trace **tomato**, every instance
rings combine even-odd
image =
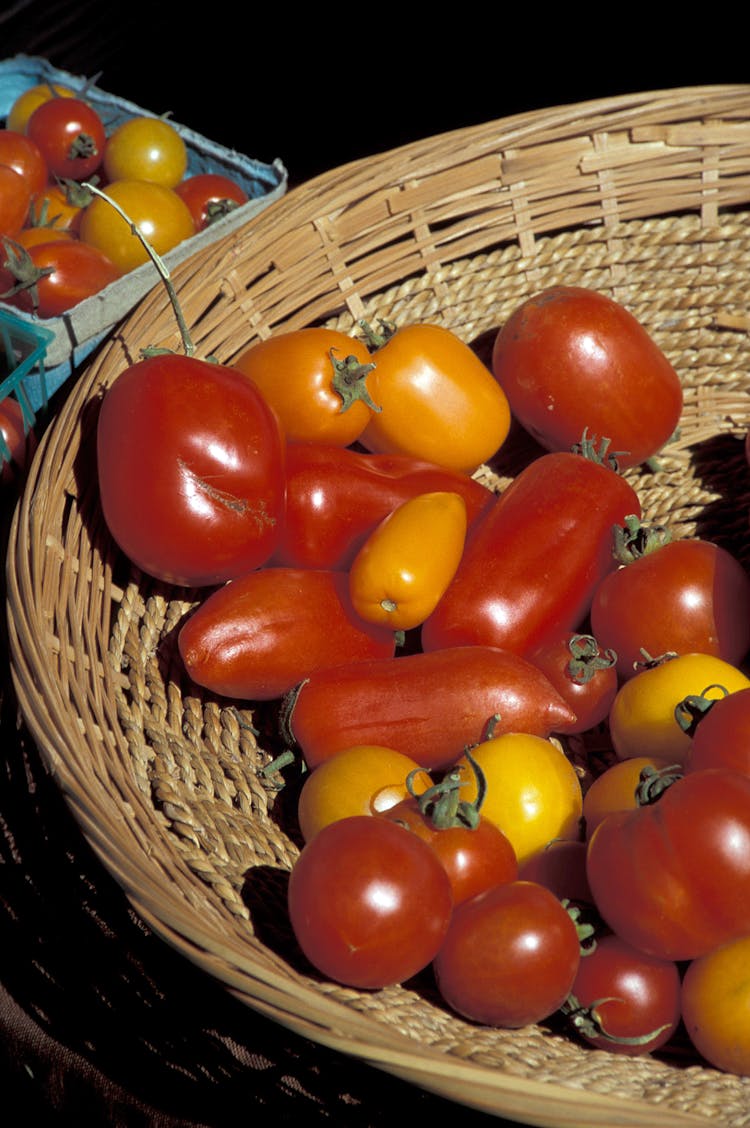
[[[284,514],[284,445],[276,418],[256,388],[227,368],[192,357],[167,354],[140,360],[122,371],[104,396],[97,425],[97,467],[102,510],[111,535],[130,560],[149,574],[170,583],[198,586],[215,585],[265,564],[274,548]]]
[[[422,646],[428,650],[466,644],[481,644],[503,647],[528,656],[565,631],[576,631],[588,612],[593,593],[600,579],[615,567],[611,549],[612,525],[623,520],[626,514],[640,510],[636,492],[617,472],[585,453],[560,452],[533,459],[495,501],[467,539],[461,564],[438,606],[422,627]]]
[[[591,629],[603,645],[616,651],[618,674],[622,680],[635,674],[643,651],[655,656],[671,652],[698,652],[715,655],[734,665],[740,663],[750,647],[750,577],[741,563],[727,550],[714,543],[698,539],[672,540],[668,529],[643,529],[635,518],[617,531],[615,552],[623,566],[604,578],[595,592],[591,609]]]
[[[125,273],[149,260],[148,253],[131,228],[131,224],[123,219],[107,200],[112,200],[122,209],[157,254],[164,254],[195,233],[192,218],[186,206],[174,190],[157,183],[133,180],[121,180],[107,185],[106,194],[108,198],[95,197],[81,215],[79,230],[81,240],[97,247]]]
[[[466,504],[458,493],[441,491],[418,495],[402,504],[384,519],[370,535],[356,556],[349,570],[349,589],[353,605],[358,614],[368,622],[390,625],[393,630],[409,630],[421,624],[434,609],[454,575],[461,558],[466,534]]]
[[[32,197],[29,215],[30,224],[43,229],[62,229],[74,234],[78,233],[83,210],[91,200],[91,193],[82,186],[71,180],[63,184],[50,184]]]
[[[737,938],[713,949],[690,963],[683,978],[681,1008],[685,1028],[692,1044],[707,1062],[718,1069],[742,1076],[750,1075],[750,979],[747,972],[750,955],[750,933]]]
[[[71,231],[60,228],[53,227],[25,226],[16,234],[12,242],[28,250],[37,245],[73,240],[75,236]]]
[[[539,670],[516,655],[490,647],[458,647],[450,650],[409,654],[392,659],[365,661],[314,672],[285,699],[281,717],[282,732],[290,748],[297,744],[310,768],[343,747],[360,743],[375,743],[397,748],[428,769],[451,767],[466,746],[482,741],[488,722],[497,716],[495,732],[514,730],[545,735],[562,730],[575,720],[572,713]]]
[[[728,767],[750,775],[750,687],[721,695],[721,687],[709,687],[710,697],[701,697],[702,711],[693,730],[686,730],[691,739],[685,766],[685,771],[695,771],[710,767]]]
[[[327,444],[308,443],[287,445],[287,492],[285,525],[275,557],[275,562],[304,567],[347,568],[367,537],[386,516],[409,498],[432,491],[448,491],[460,494],[466,503],[468,526],[489,506],[494,494],[477,481],[463,474],[405,456],[373,455]]]
[[[445,939],[433,963],[439,993],[453,1010],[472,1021],[504,1028],[518,1028],[541,1021],[556,1012],[570,993],[580,961],[580,944],[575,923],[560,901],[547,889],[533,882],[515,881],[497,886],[456,907]]]
[[[606,720],[618,688],[616,665],[617,655],[611,650],[603,651],[593,636],[567,631],[541,646],[530,655],[530,660],[542,670],[576,714],[577,722],[572,732],[583,732],[594,728]]]
[[[21,229],[27,218],[32,198],[29,186],[20,173],[8,165],[0,164],[0,234],[12,237]]]
[[[571,1026],[585,1042],[598,1048],[626,1055],[649,1054],[665,1045],[677,1029],[681,1012],[681,984],[679,971],[675,962],[650,956],[632,947],[616,935],[608,934],[599,937],[588,953],[581,959],[571,994],[563,1009]]]
[[[582,789],[576,770],[563,751],[549,739],[523,731],[507,731],[483,741],[471,749],[471,755],[485,776],[487,792],[482,805],[482,815],[501,829],[511,842],[520,865],[555,839],[579,839],[582,810]],[[477,785],[469,770],[469,763],[465,757],[458,762],[466,771],[465,799],[470,803],[477,795]]]
[[[357,440],[367,425],[371,412],[365,380],[372,367],[366,345],[342,332],[324,328],[307,328],[276,335],[252,345],[232,363],[235,368],[254,381],[277,412],[286,437],[291,442],[312,441],[346,447]]]
[[[122,273],[102,252],[77,240],[53,235],[50,240],[37,243],[27,248],[5,241],[6,259],[5,266],[12,277],[8,280],[10,287],[18,287],[16,293],[5,298],[23,310],[36,313],[43,318],[58,317],[120,278]]]
[[[36,447],[36,437],[31,425],[31,420],[25,417],[21,404],[14,396],[8,395],[0,404],[0,458],[2,469],[0,480],[4,485],[18,480],[27,466]]]
[[[268,567],[241,575],[209,595],[180,628],[178,637],[179,651],[191,680],[217,694],[251,700],[263,700],[279,698],[315,669],[352,661],[393,657],[396,637],[388,628],[366,623],[356,615],[349,597],[347,578],[343,573]]]
[[[105,127],[99,113],[87,102],[79,98],[62,98],[54,97],[42,102],[32,113],[27,122],[25,132],[36,144],[42,153],[50,176],[81,181],[93,175],[102,163],[106,141]]]
[[[409,455],[465,472],[472,472],[497,452],[506,439],[510,425],[510,412],[505,394],[472,348],[448,329],[432,324],[415,324],[398,329],[373,354],[375,368],[369,383],[371,397],[380,410],[372,415],[360,441],[369,451]]]
[[[175,186],[175,190],[187,205],[193,217],[196,231],[201,231],[248,201],[249,197],[241,184],[232,178],[223,174],[207,172],[187,176]]]
[[[33,140],[22,133],[7,129],[0,128],[0,164],[7,165],[15,169],[27,183],[32,195],[43,190],[47,184],[48,172],[44,157],[39,147]]]
[[[6,119],[6,128],[24,133],[29,117],[40,104],[53,98],[76,98],[76,93],[66,85],[48,82],[43,82],[31,86],[18,95],[11,106]]]
[[[154,182],[169,188],[175,188],[185,175],[188,161],[187,147],[182,137],[173,124],[164,118],[139,115],[127,119],[117,126],[108,137],[103,156],[103,171],[108,181],[131,180]]]
[[[549,889],[561,900],[565,900],[579,906],[591,904],[593,900],[586,875],[586,843],[578,839],[553,839],[542,849],[529,856],[519,867],[519,878],[523,880],[534,881]]]
[[[325,827],[306,844],[292,870],[289,881],[288,902],[291,923],[297,942],[310,963],[322,974],[342,984],[363,989],[377,989],[405,981],[429,965],[441,945],[451,917],[452,901],[449,880],[432,849],[416,835],[388,819],[360,815],[338,820]]]
[[[719,944],[750,931],[750,778],[728,769],[709,769],[684,775],[661,792],[655,802],[631,811],[614,812],[600,822],[588,844],[587,874],[596,907],[609,928],[633,946],[660,958],[682,961],[700,957]]]
[[[304,778],[298,801],[298,820],[303,837],[307,842],[326,825],[341,818],[353,815],[372,815],[388,813],[410,798],[410,776],[422,788],[429,788],[432,784],[430,777],[414,760],[402,753],[388,747],[369,745],[357,745],[341,750],[320,764]]]
[[[492,370],[506,394],[515,417],[547,450],[569,450],[585,430],[609,438],[620,468],[635,466],[658,453],[677,428],[682,410],[682,387],[677,373],[644,327],[625,307],[603,294],[582,287],[558,286],[540,292],[522,303],[500,329],[493,346]]]
[[[667,657],[642,670],[621,685],[610,710],[609,723],[612,744],[619,760],[644,755],[672,762],[684,762],[692,740],[676,720],[675,708],[687,695],[706,693],[712,697],[722,696],[721,686],[729,693],[750,686],[750,679],[739,669],[715,656],[698,653],[687,653],[674,657]]]
[[[583,815],[586,838],[590,839],[594,831],[602,820],[614,811],[634,810],[639,806],[638,795],[644,769],[651,778],[653,772],[659,772],[668,767],[667,762],[651,756],[637,756],[612,764],[590,784],[584,795],[583,802]]]

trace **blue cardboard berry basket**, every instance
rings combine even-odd
[[[42,329],[45,342],[46,395],[51,395],[90,354],[112,329],[159,281],[154,265],[148,262],[79,304],[61,318],[41,319],[16,311],[0,300],[0,309],[12,312],[32,329]],[[185,259],[241,226],[287,191],[288,174],[279,158],[268,164],[223,147],[170,118],[186,144],[188,155],[188,175],[207,172],[221,173],[238,180],[248,196],[248,202],[229,213],[205,230],[186,240],[162,258],[170,270]],[[160,116],[127,100],[100,89],[86,78],[58,69],[43,58],[19,55],[0,62],[0,121],[4,121],[17,97],[32,86],[46,82],[62,85],[84,95],[101,115],[108,134],[123,121],[134,116]],[[31,389],[33,407],[39,408],[41,389],[38,384]]]

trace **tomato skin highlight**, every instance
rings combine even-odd
[[[175,188],[185,175],[188,161],[187,147],[180,133],[168,120],[144,115],[129,117],[114,129],[108,137],[103,156],[103,170],[109,182],[132,179],[158,183],[170,188]]]
[[[204,360],[169,354],[147,358],[125,369],[109,388],[102,403],[97,426],[97,468],[102,509],[109,531],[127,557],[149,574],[170,583],[199,587],[216,585],[265,564],[276,544],[284,512],[284,445],[276,417],[255,388],[232,371]]]
[[[9,165],[0,164],[0,235],[8,236],[12,238],[23,226],[28,215],[32,197],[31,189],[20,173]]]
[[[273,562],[301,567],[346,569],[367,537],[382,520],[402,503],[419,494],[437,490],[458,492],[466,503],[469,527],[490,504],[494,496],[491,491],[467,475],[407,456],[370,454],[322,443],[289,443],[286,452],[287,481],[286,518]]]
[[[621,470],[640,464],[657,453],[677,429],[682,409],[682,390],[679,376],[647,331],[625,307],[605,295],[583,287],[557,286],[538,293],[521,304],[501,328],[494,342],[492,364],[494,374],[505,391],[516,419],[548,450],[569,450],[579,439],[584,429],[610,440]]]
[[[449,924],[453,907],[449,879],[432,849],[416,835],[388,820],[359,814],[328,824],[306,845],[290,873],[288,904],[293,931],[305,956],[320,973],[337,982],[362,989],[377,989],[403,982],[428,966],[440,947]]]
[[[564,631],[575,631],[586,616],[598,582],[615,567],[611,545],[613,524],[622,523],[627,514],[641,511],[636,491],[615,471],[580,454],[562,452],[544,455],[530,462],[494,502],[469,535],[459,569],[435,611],[422,626],[421,639],[424,650],[473,644],[501,647],[528,656]]]
[[[569,994],[580,963],[580,943],[574,922],[559,900],[546,888],[533,882],[516,881],[499,885],[456,907],[446,938],[433,963],[436,980],[441,995],[452,1009],[472,1021],[492,1026],[515,1029],[541,1021],[557,1011]]]
[[[341,748],[354,744],[381,744],[406,753],[427,769],[451,767],[468,744],[480,743],[491,719],[498,714],[496,733],[512,729],[545,735],[574,723],[575,717],[541,672],[515,654],[488,647],[460,647],[428,654],[417,653],[386,660],[365,661],[313,672],[298,689],[286,697],[282,711],[282,728],[286,741],[299,746],[310,769]]]
[[[222,695],[250,700],[267,700],[281,697],[313,670],[346,662],[394,656],[395,638],[390,629],[361,621],[352,606],[344,573],[266,567],[235,578],[209,595],[179,630],[178,644],[187,673],[197,684]]]
[[[608,927],[631,945],[659,958],[681,961],[695,959],[722,943],[750,931],[750,778],[727,769],[710,769],[686,775],[667,788],[656,802],[633,811],[614,812],[601,821],[588,842],[587,875],[596,906]]]

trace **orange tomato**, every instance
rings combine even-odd
[[[39,83],[28,88],[17,97],[9,110],[6,122],[6,127],[19,132],[24,132],[28,121],[34,111],[38,106],[54,97],[73,98],[77,97],[74,91],[63,85],[48,83]]]
[[[613,764],[592,782],[583,799],[583,815],[585,823],[586,838],[589,839],[600,822],[612,812],[635,809],[638,805],[636,794],[643,768],[652,768],[658,770],[666,766],[666,761],[647,756],[637,756]]]
[[[96,196],[82,214],[79,232],[82,241],[97,247],[124,273],[149,261],[149,255],[139,239],[133,232],[131,224],[135,224],[145,239],[158,255],[164,254],[195,233],[192,217],[187,207],[173,189],[153,182],[133,180],[122,180],[109,184],[106,190],[107,199]],[[113,200],[123,211],[130,222],[125,221],[108,200]]]

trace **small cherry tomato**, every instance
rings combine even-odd
[[[397,330],[371,355],[376,367],[369,382],[371,396],[379,410],[373,413],[360,441],[369,451],[406,454],[469,473],[493,456],[505,442],[510,426],[510,412],[505,394],[472,348],[447,328],[431,324],[413,324]]]
[[[56,98],[77,98],[76,92],[64,85],[50,82],[43,82],[31,86],[18,95],[11,106],[6,119],[7,128],[23,133],[30,117],[36,108],[44,102]]]
[[[413,760],[405,754],[383,746],[357,745],[339,751],[319,765],[305,777],[298,799],[298,819],[303,838],[308,841],[325,826],[343,817],[354,815],[374,815],[386,812],[410,798],[409,780],[411,773],[416,786],[427,788],[433,785],[429,775]]]
[[[606,720],[618,689],[616,665],[617,657],[613,650],[602,650],[593,636],[571,632],[564,632],[541,646],[530,655],[530,660],[541,668],[563,698],[567,700],[577,717],[575,728],[570,732],[584,732],[594,728]]]
[[[46,229],[65,230],[77,235],[83,210],[91,200],[90,192],[74,181],[68,181],[64,184],[50,184],[32,197],[29,215],[30,225]]]
[[[741,1076],[750,1076],[750,978],[747,973],[750,962],[750,933],[713,949],[690,963],[683,978],[681,1007],[683,1021],[691,1043],[706,1061],[718,1069]]]
[[[248,195],[242,186],[231,177],[217,173],[200,173],[186,177],[175,186],[175,190],[187,205],[193,217],[196,231],[202,231],[240,206],[248,202]]]
[[[54,97],[42,102],[33,112],[27,122],[25,132],[39,147],[46,163],[50,176],[64,179],[83,180],[95,173],[102,163],[106,141],[105,127],[99,113],[87,102],[79,98],[60,98]]]
[[[453,1010],[472,1021],[487,1025],[514,1029],[542,1021],[559,1009],[570,993],[581,958],[580,943],[575,922],[560,901],[545,887],[529,881],[512,881],[497,886],[455,907],[445,940],[432,964],[440,994]]]
[[[439,950],[449,926],[453,906],[449,880],[435,853],[416,835],[390,820],[361,815],[338,820],[321,829],[304,847],[291,872],[288,890],[288,906],[293,932],[304,955],[319,972],[337,982],[362,989],[376,989],[403,982],[429,965]]]
[[[287,440],[293,443],[310,441],[346,447],[359,438],[371,416],[370,402],[365,380],[372,367],[368,350],[363,343],[337,330],[322,328],[307,328],[276,335],[251,345],[231,365],[254,382],[277,413]]]
[[[168,119],[143,115],[129,118],[117,126],[108,138],[103,156],[103,169],[108,181],[131,180],[154,182],[169,188],[175,188],[182,179],[187,168],[188,156],[186,144],[176,127]]]
[[[390,626],[394,630],[409,630],[421,624],[434,609],[454,575],[462,556],[467,526],[466,504],[460,494],[440,491],[420,495],[405,502],[386,517],[370,535],[356,556],[349,570],[349,589],[354,609],[366,621]]]
[[[132,180],[121,180],[107,185],[106,194],[108,198],[95,197],[82,214],[79,229],[79,236],[82,241],[97,247],[124,273],[150,260],[148,253],[130,226],[111,205],[109,199],[118,204],[157,254],[164,254],[195,233],[192,218],[186,206],[173,189],[151,182]]]

